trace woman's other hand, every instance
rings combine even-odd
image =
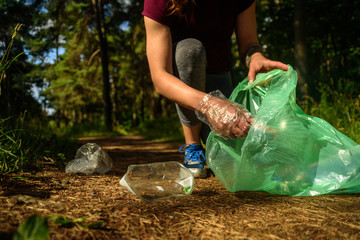
[[[251,60],[250,62],[248,75],[249,83],[250,83],[254,82],[256,74],[262,72],[268,72],[274,69],[281,69],[285,71],[287,71],[289,67],[285,64],[281,62],[277,61],[273,61],[266,58],[260,53],[255,53],[251,56]]]

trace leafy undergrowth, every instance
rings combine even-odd
[[[309,114],[323,119],[327,121],[338,130],[353,140],[360,145],[360,94],[354,92],[346,93],[340,91],[336,91],[332,90],[327,86],[323,86],[320,90],[321,95],[321,99],[318,104],[314,102],[309,110]]]
[[[41,170],[40,162],[43,161],[62,165],[66,162],[69,155],[72,155],[79,144],[75,140],[71,140],[69,136],[56,135],[45,123],[38,119],[33,119],[26,113],[18,117],[12,117],[0,120],[0,174],[5,173],[31,171],[29,172],[35,171],[36,172]]]

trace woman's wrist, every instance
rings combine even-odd
[[[264,54],[263,53],[263,48],[258,44],[253,44],[252,46],[251,44],[241,57],[241,60],[244,65],[248,68],[249,68],[251,60],[252,55],[256,53]]]

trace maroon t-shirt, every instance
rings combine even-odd
[[[187,38],[195,38],[202,42],[206,50],[207,56],[207,73],[218,73],[230,71],[231,67],[231,37],[234,30],[236,17],[237,15],[248,8],[255,0],[196,0],[196,3],[194,13],[195,21],[190,23],[184,19],[180,20],[174,15],[169,15],[167,9],[166,10],[168,0],[144,0],[144,10],[141,14],[169,27],[171,31],[173,44],[174,43]]]

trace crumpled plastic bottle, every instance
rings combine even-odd
[[[95,143],[86,143],[78,149],[76,153],[75,158],[66,165],[65,170],[66,173],[83,173],[87,174],[98,173],[105,173],[109,171],[112,167],[113,163],[112,159],[109,156],[101,147],[101,146]]]
[[[127,172],[120,181],[120,185],[121,185],[144,201],[150,203],[168,199],[186,197],[192,193],[194,185],[194,176],[188,169],[178,162],[174,161],[170,161],[168,162],[163,162],[146,164],[130,165],[128,168]]]

